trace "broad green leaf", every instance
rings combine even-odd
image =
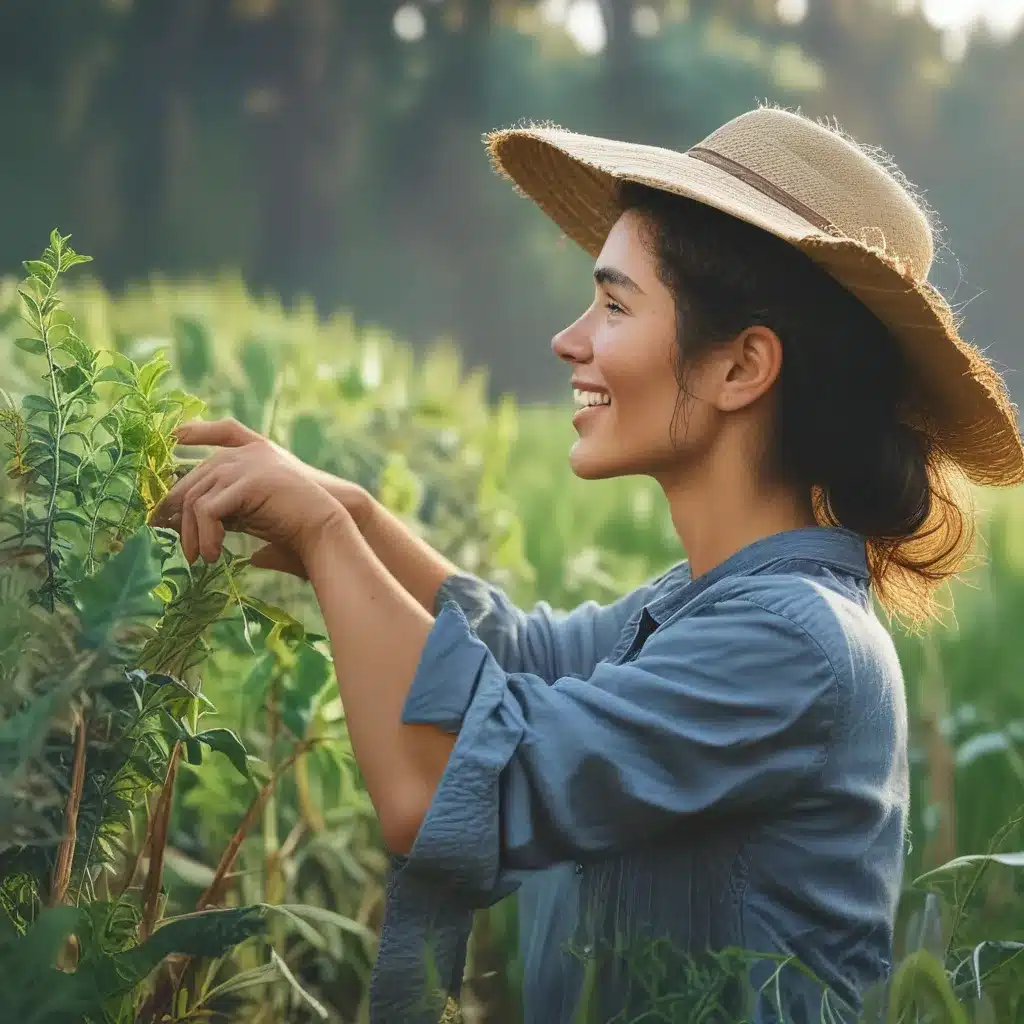
[[[49,286],[52,282],[55,276],[55,269],[48,263],[41,260],[29,260],[23,262],[23,265],[30,275],[42,281],[45,285]]]
[[[182,378],[189,387],[196,387],[213,370],[212,347],[206,329],[200,321],[185,317],[176,317],[175,322],[175,335],[177,343],[176,364]]]
[[[30,413],[39,412],[50,414],[56,414],[58,410],[51,399],[40,395],[30,394],[24,396],[22,400],[22,407]]]
[[[152,590],[160,583],[159,566],[155,556],[153,537],[144,531],[130,538],[116,556],[108,560],[94,576],[79,583],[74,592],[79,609],[82,642],[87,647],[95,649],[108,646],[126,625],[154,618],[161,610]]]
[[[83,908],[63,907],[44,911],[35,927],[22,939],[0,950],[0,983],[4,991],[4,1013],[21,1024],[67,1024],[99,1013],[106,1002],[129,992],[142,982],[167,955],[175,954],[199,957],[218,957],[265,929],[265,911],[259,907],[208,911],[176,918],[160,927],[147,941],[130,949],[114,953],[87,953],[72,974],[54,967],[56,953],[76,927],[92,927]],[[46,933],[31,943],[27,940],[43,923]]]
[[[273,351],[267,343],[260,340],[251,339],[243,344],[240,354],[240,361],[251,386],[250,393],[257,403],[263,405],[271,396],[275,387],[276,371]]]
[[[226,728],[215,728],[196,734],[195,739],[207,745],[213,750],[225,755],[238,772],[247,779],[251,778],[247,752],[244,745],[235,732]]]
[[[13,342],[16,347],[32,354],[40,355],[45,353],[46,349],[46,345],[40,338],[26,337],[19,337]]]
[[[202,745],[195,736],[190,735],[186,735],[182,737],[188,763],[195,766],[201,765],[203,760]]]

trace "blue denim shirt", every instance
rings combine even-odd
[[[562,616],[543,604],[527,615],[499,591],[470,576],[453,576],[442,587],[436,619],[403,712],[406,723],[430,723],[458,734],[447,768],[410,854],[393,865],[371,995],[372,1019],[381,1024],[438,1021],[437,991],[458,992],[473,913],[518,889],[526,1024],[569,1024],[587,990],[592,1020],[629,1019],[653,999],[637,978],[646,969],[630,950],[674,950],[688,955],[735,946],[761,954],[748,973],[752,986],[772,992],[786,1021],[819,1021],[823,989],[789,965],[766,987],[781,958],[794,957],[827,986],[832,1007],[859,1009],[862,992],[889,972],[893,921],[901,883],[908,787],[906,712],[902,675],[892,640],[872,609],[863,538],[841,529],[808,528],[761,539],[694,581],[685,563],[608,607],[587,603]],[[683,977],[678,961],[658,961],[663,985],[679,987]],[[780,1019],[763,997],[753,1019]]]

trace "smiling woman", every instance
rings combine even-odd
[[[581,478],[645,474],[661,483],[687,561],[605,608],[589,602],[566,614],[515,608],[501,591],[451,565],[356,487],[315,472],[237,424],[189,427],[182,440],[230,445],[177,485],[160,514],[179,526],[188,551],[216,557],[226,524],[264,539],[263,565],[308,574],[328,627],[351,742],[395,860],[373,984],[371,1018],[381,1024],[438,1021],[446,995],[459,993],[473,912],[518,889],[527,1024],[632,1018],[657,1008],[678,1020],[686,1011],[692,969],[728,947],[747,950],[746,987],[757,991],[752,1012],[743,1010],[743,986],[725,989],[717,1021],[849,1021],[890,968],[908,798],[905,700],[900,662],[872,598],[912,617],[927,614],[933,589],[962,565],[974,521],[957,483],[1013,484],[1024,479],[1024,448],[1001,380],[977,349],[960,339],[947,304],[928,283],[932,229],[906,183],[839,133],[783,111],[762,109],[733,120],[686,154],[537,128],[496,133],[489,142],[494,163],[596,259],[594,301],[552,344],[572,372],[578,436],[569,461]]]

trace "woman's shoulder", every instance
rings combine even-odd
[[[876,613],[867,581],[822,570],[760,573],[728,577],[710,588],[697,614],[717,617],[744,616],[757,608],[767,620],[775,619],[794,644],[813,645],[827,659],[840,682],[863,678],[867,673],[887,683],[903,678],[891,635]]]

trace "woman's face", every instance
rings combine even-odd
[[[636,212],[624,212],[610,232],[594,269],[595,293],[591,306],[552,340],[553,350],[572,367],[572,386],[577,410],[572,420],[579,436],[570,455],[571,468],[580,477],[591,479],[633,474],[659,475],[697,457],[708,436],[714,409],[697,397],[701,392],[700,370],[688,374],[686,399],[681,401],[676,372],[676,311],[672,294],[658,278],[656,259],[645,243],[643,218]],[[672,423],[678,415],[676,434],[673,439]]]

